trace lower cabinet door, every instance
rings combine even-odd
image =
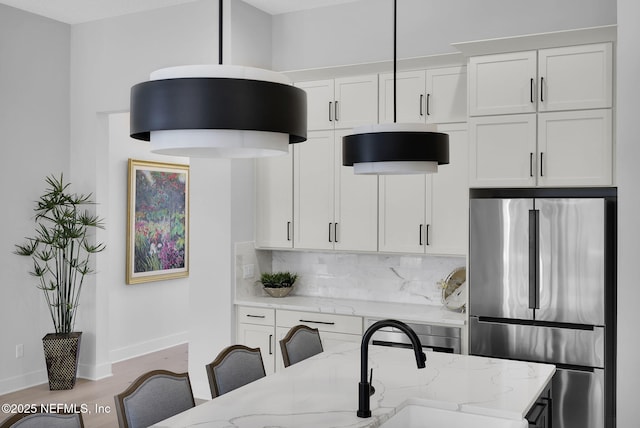
[[[275,369],[275,348],[277,344],[274,338],[274,327],[272,326],[239,323],[237,330],[237,339],[238,343],[254,348],[260,348],[264,366],[267,375],[274,373]]]

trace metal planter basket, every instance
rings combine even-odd
[[[67,334],[60,334],[52,333],[48,334],[43,337],[43,345],[47,369],[50,390],[64,390],[73,389],[76,379],[80,346],[81,332],[75,332]]]

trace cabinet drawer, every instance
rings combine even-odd
[[[297,311],[277,310],[277,327],[286,327],[290,328],[296,325],[303,324],[317,329],[321,331],[330,332],[354,334],[362,335],[362,318],[353,316],[329,314]]]
[[[273,326],[275,319],[275,310],[266,308],[249,307],[239,306],[237,310],[237,319],[239,323],[244,323],[262,325],[269,325]]]

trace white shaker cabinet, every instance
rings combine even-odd
[[[378,88],[378,75],[359,76],[316,81],[299,82],[294,85],[305,90],[307,94],[307,127],[309,131],[350,128],[377,122]]]
[[[363,251],[377,251],[377,176],[355,176],[351,168],[342,166],[342,136],[351,131],[340,131],[317,131],[309,132],[307,142],[297,146],[294,151],[294,248]]]
[[[612,107],[613,67],[611,43],[594,44],[539,50],[538,55],[538,92],[537,96],[539,112],[548,111],[607,108]]]
[[[237,306],[237,320],[236,337],[237,343],[253,348],[260,348],[262,358],[267,376],[275,371],[275,359],[277,342],[275,338],[275,310],[273,309]]]
[[[430,184],[427,180],[427,186],[431,185],[430,194],[430,202],[426,209],[431,221],[428,237],[425,237],[425,250],[427,254],[466,255],[468,242],[467,228],[468,224],[468,184],[468,135],[466,123],[438,125],[438,131],[449,134],[450,164],[439,166],[438,173],[430,176]]]
[[[592,185],[610,185],[613,167],[612,126],[611,109],[595,109],[597,110],[572,111],[549,113],[539,113],[538,118],[538,167],[536,173],[539,186],[573,186],[588,183]]]
[[[611,121],[613,77],[612,43],[593,44],[473,57],[469,61],[470,186],[474,187],[535,186],[588,186],[613,184],[613,135]]]
[[[256,159],[255,179],[256,203],[255,234],[256,248],[293,248],[293,145],[289,145],[289,154],[285,156],[279,156]]]
[[[469,181],[471,187],[528,187],[535,186],[537,169],[536,114],[470,117],[469,122],[469,138],[470,142],[469,159]]]
[[[536,51],[519,52],[480,56],[470,58],[468,67],[469,77],[469,116],[531,113],[536,111]]]
[[[396,86],[396,98],[397,122],[410,123],[439,123],[462,122],[467,121],[466,94],[467,79],[465,66],[459,66],[424,70],[410,71],[397,73]],[[379,113],[380,123],[390,123],[394,122],[393,107],[393,73],[380,74],[379,83],[379,92],[380,98]]]
[[[450,152],[450,165],[439,165],[437,174],[427,175],[383,176],[379,177],[379,250],[383,252],[393,252],[423,254],[439,254],[462,255],[466,254],[466,233],[468,197],[468,148],[467,125],[463,124],[442,125],[439,130],[449,134]]]
[[[469,116],[528,113],[548,111],[608,108],[612,107],[612,43],[594,44],[472,57],[469,61]]]
[[[430,223],[430,218],[426,218],[426,175],[388,175],[379,177],[379,251],[384,252],[415,253],[424,253],[426,225]]]

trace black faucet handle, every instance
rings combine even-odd
[[[370,369],[369,386],[369,396],[371,396],[375,393],[375,389],[372,383],[373,373],[373,368]]]

